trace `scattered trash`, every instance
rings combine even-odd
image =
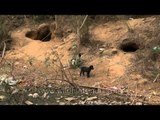
[[[105,103],[100,100],[93,102],[98,105],[104,105]]]
[[[18,91],[19,93],[19,89],[14,89],[16,90],[13,90],[11,94],[16,94]]]
[[[30,94],[27,96],[32,97],[33,97],[33,94]]]
[[[116,105],[117,103],[117,101],[113,101],[108,105]]]
[[[13,77],[8,77],[10,78],[5,79],[5,83],[7,83],[7,84],[12,86],[17,84],[19,81],[20,80],[14,80]]]
[[[136,105],[142,105],[142,103],[141,102],[137,102]]]
[[[50,99],[48,98],[51,96],[47,95],[46,99]]]
[[[0,95],[0,101],[5,101],[6,100],[6,96],[2,95]]]
[[[79,104],[84,105],[86,101],[80,101]]]
[[[46,92],[45,92],[42,97],[45,98],[46,98],[46,97],[48,93]]]
[[[50,88],[53,86],[50,84],[47,86]]]
[[[0,85],[5,82],[7,84],[13,86],[11,85],[15,85],[20,81],[18,80],[14,80],[13,77],[8,77],[8,75],[6,74],[2,74],[4,75],[0,75]]]
[[[7,77],[7,74],[2,74],[4,75],[0,75],[0,86],[2,84]]]
[[[35,98],[39,97],[38,93],[34,93],[33,96],[33,98]]]
[[[33,93],[35,94],[30,94],[27,96],[35,98],[39,97],[38,93]]]
[[[99,51],[104,51],[106,49],[104,48],[99,48]]]
[[[74,103],[71,105],[77,105],[79,103]]]
[[[30,101],[25,101],[25,104],[29,105],[33,105],[34,104]]]
[[[90,97],[85,100],[90,101],[97,99],[97,97],[95,95],[94,97]]]
[[[132,104],[130,103],[132,102],[126,102],[123,104],[128,105]]]
[[[59,105],[65,105],[65,103],[64,102],[60,102]]]
[[[67,98],[64,99],[70,102],[77,99],[78,98],[72,97],[69,97]]]

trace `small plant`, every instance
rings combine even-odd
[[[160,51],[160,47],[158,46],[156,46],[152,48],[152,51],[156,53],[159,53]]]
[[[36,59],[33,57],[28,57],[30,58],[26,61],[32,66],[33,65],[33,61]]]
[[[70,67],[74,69],[75,69],[81,66],[83,62],[79,55],[76,55],[75,57],[74,55],[70,61]]]
[[[78,45],[75,43],[74,43],[71,48],[73,50],[77,49]]]
[[[50,57],[46,57],[44,63],[46,67],[49,67],[51,65],[51,61]]]
[[[104,51],[99,51],[99,55],[102,56]]]
[[[160,47],[158,46],[156,46],[152,48],[151,55],[153,56],[151,56],[154,61],[156,61],[159,55],[160,51]]]

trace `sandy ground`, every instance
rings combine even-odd
[[[85,47],[81,49],[83,53],[82,57],[85,61],[84,65],[94,65],[94,69],[91,73],[91,78],[83,77],[79,77],[79,69],[74,70],[70,70],[73,75],[75,79],[75,83],[82,85],[88,86],[101,87],[105,88],[108,87],[115,87],[119,88],[126,87],[128,91],[132,91],[136,94],[145,96],[147,101],[153,104],[159,104],[160,102],[159,98],[160,92],[158,87],[160,83],[154,83],[151,81],[144,78],[139,74],[130,71],[130,66],[133,66],[133,61],[135,57],[135,53],[125,52],[118,48],[119,44],[123,42],[124,39],[127,39],[128,35],[128,30],[126,25],[124,21],[120,21],[114,23],[110,22],[100,25],[93,27],[90,31],[92,37],[95,41],[99,41],[109,46],[102,47],[104,46],[98,46],[97,49],[90,53],[90,48]],[[25,37],[25,33],[30,29],[26,28],[17,31],[12,32],[12,37],[14,41],[14,45],[13,46],[14,50],[8,52],[5,58],[12,59],[21,59],[26,61],[30,59],[34,59],[33,63],[36,68],[40,70],[43,69],[43,72],[47,72],[51,68],[45,69],[43,68],[44,62],[47,58],[57,60],[52,52],[57,51],[63,65],[68,65],[68,60],[71,60],[72,53],[70,49],[76,41],[76,36],[72,33],[63,41],[57,38],[52,39],[47,42],[43,42],[38,40],[34,40]],[[128,20],[129,25],[133,29],[143,29],[147,27],[155,18],[148,18],[145,22],[144,19],[138,19]],[[45,79],[36,79],[35,81],[41,84],[45,83]],[[100,48],[104,49],[102,56],[99,54]],[[113,51],[117,51],[114,55]],[[29,65],[26,65],[28,68],[29,70]]]

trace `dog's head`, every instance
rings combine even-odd
[[[92,64],[89,68],[92,70],[94,69],[94,68]]]

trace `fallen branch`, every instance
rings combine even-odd
[[[73,81],[73,79],[70,81],[70,80],[64,70],[63,64],[62,63],[57,52],[55,53],[57,54],[55,54],[60,64],[60,68],[62,73],[62,76],[65,75],[63,76],[67,79],[66,80],[62,77],[63,78],[64,80],[65,81],[72,85],[74,87],[78,89],[79,89],[79,86],[78,86],[73,82],[70,82]]]
[[[49,78],[44,80],[47,80],[45,81],[53,80],[64,81],[70,84],[70,85],[76,88],[77,88],[77,86],[75,87],[75,84],[74,84],[66,79],[59,79],[55,78],[57,79]]]
[[[108,92],[120,95],[124,95],[124,94],[123,94],[119,92],[117,91],[119,90],[112,90],[111,88],[107,88],[93,87],[89,86],[79,85],[79,87],[84,88],[90,89],[94,89],[98,91],[101,91]],[[129,97],[131,95],[128,94],[125,94],[126,97],[127,95]]]

